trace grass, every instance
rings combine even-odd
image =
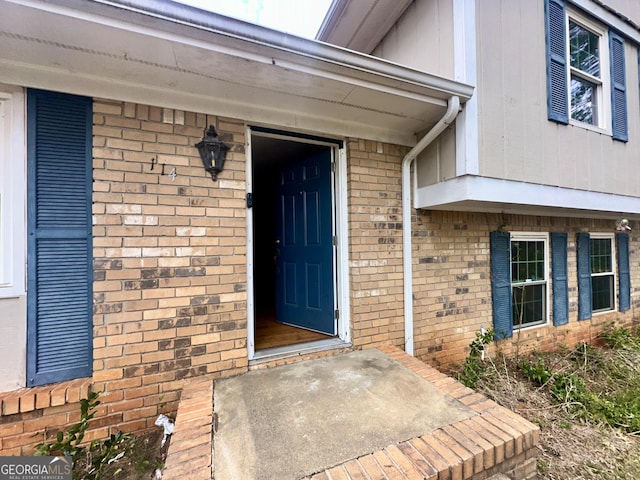
[[[608,331],[602,335],[599,347],[583,343],[574,348],[555,352],[536,352],[517,361],[500,357],[473,360],[472,377],[474,388],[540,426],[541,430],[541,452],[538,462],[539,479],[640,479],[640,329],[621,328]],[[469,363],[465,361],[460,370],[461,381],[469,372]]]

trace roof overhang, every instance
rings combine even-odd
[[[416,188],[414,198],[414,207],[435,210],[481,212],[564,217],[610,219],[614,220],[623,216],[631,219],[640,220],[640,198],[623,195],[582,190],[470,175],[466,175],[429,186]]]
[[[0,82],[238,118],[254,123],[323,133],[328,135],[361,137],[411,146],[416,143],[416,134],[430,128],[445,112],[448,97],[456,95],[464,102],[473,94],[473,87],[455,81],[312,40],[304,39],[165,0],[0,0]]]
[[[316,37],[319,40],[360,52],[371,53],[414,0],[405,0],[383,1],[377,0],[359,0],[355,3],[351,0],[334,0],[320,28]]]

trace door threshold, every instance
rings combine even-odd
[[[351,343],[347,343],[338,338],[327,339],[314,341],[264,349],[255,351],[253,358],[249,362],[249,366],[255,365],[280,359],[303,355],[313,353],[342,348],[348,348],[352,346]]]

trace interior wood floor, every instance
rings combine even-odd
[[[265,316],[261,315],[256,317],[256,325],[254,337],[255,345],[255,349],[259,350],[290,345],[307,342],[331,338],[331,336],[283,324],[276,321],[272,315]]]

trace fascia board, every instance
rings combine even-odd
[[[445,100],[453,95],[460,97],[462,104],[472,96],[474,88],[469,85],[374,57],[320,42],[291,35],[173,2],[154,0],[94,0],[90,2],[83,0],[2,0],[54,12],[69,14],[103,24],[111,24],[123,29],[136,28],[145,34],[173,40],[178,36],[184,41],[189,38],[209,44],[209,48],[228,48],[227,52],[235,50],[237,55],[248,56],[256,61],[259,56],[263,62],[286,61],[288,66],[311,67],[319,73],[339,75],[346,79],[350,79],[388,88]]]
[[[443,210],[458,210],[498,212],[505,211],[527,214],[537,214],[542,215],[599,218],[615,218],[620,215],[640,215],[640,198],[623,195],[574,189],[501,179],[467,175],[429,186],[417,188],[415,194],[415,208],[421,208]]]

